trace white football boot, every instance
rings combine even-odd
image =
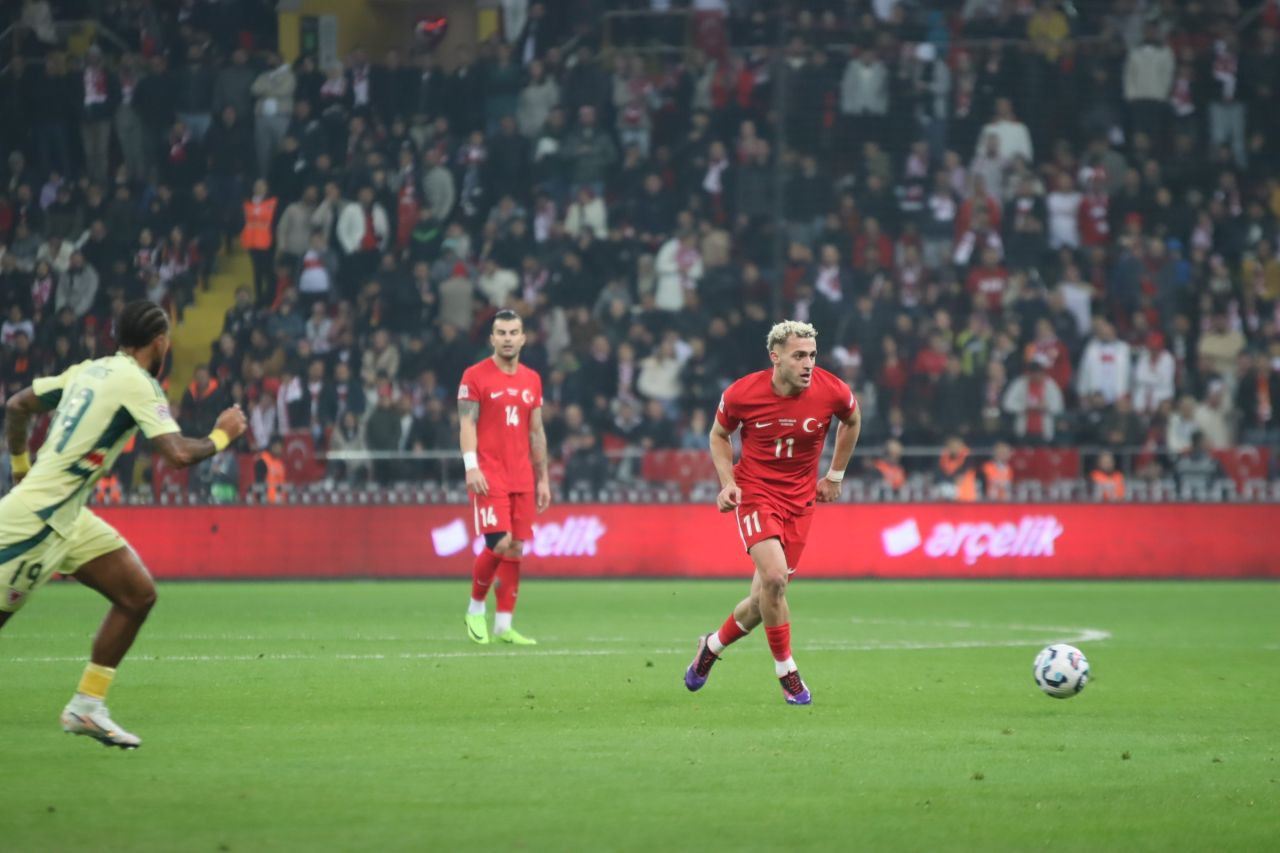
[[[97,703],[96,706],[73,699],[61,713],[61,726],[66,733],[91,737],[108,747],[119,747],[123,749],[136,749],[141,745],[141,739],[135,735],[126,731],[112,720],[105,704]]]

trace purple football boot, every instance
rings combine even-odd
[[[707,641],[711,634],[699,637],[695,656],[685,673],[685,685],[689,691],[696,691],[703,687],[708,679],[713,664],[718,660],[718,656],[710,650]]]
[[[792,705],[811,705],[811,693],[799,675],[798,671],[793,671],[779,679],[786,703]]]

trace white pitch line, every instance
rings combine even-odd
[[[131,658],[129,662],[232,662],[326,660],[355,661],[428,660],[470,658],[479,659],[499,657],[589,657],[635,655],[671,655],[687,653],[687,649],[668,648],[643,650],[603,649],[551,649],[531,650],[414,652],[350,654],[346,653],[322,654],[297,653],[271,654],[142,656]],[[816,641],[796,646],[800,652],[926,650],[1020,647],[1057,642],[1076,643],[1097,642],[1110,638],[1110,633],[1099,628],[1062,629],[1071,634],[1014,640],[990,640],[925,642],[907,641]],[[83,661],[83,655],[71,656],[34,656],[9,658],[9,663],[66,663]]]
[[[395,660],[512,657],[582,657],[619,655],[670,654],[678,653],[676,649],[640,650],[633,651],[615,650],[599,650],[546,649],[522,651],[419,652],[352,654],[335,653],[331,655],[309,654],[187,655],[155,656],[141,656],[129,659],[130,663],[139,662],[228,662],[322,660],[372,661]],[[8,662],[17,663],[58,663],[84,661],[84,655],[74,656],[11,657]]]
[[[800,651],[854,651],[933,650],[1014,647],[1054,643],[1091,643],[1110,639],[1111,633],[1103,628],[985,624],[960,621],[936,621],[881,619],[853,617],[847,621],[859,624],[954,628],[968,630],[1019,631],[1036,632],[1040,637],[1002,640],[960,640],[931,642],[904,640],[818,641],[797,645]],[[288,653],[137,656],[130,661],[175,662],[227,662],[329,660],[361,661],[418,660],[500,657],[580,657],[683,654],[687,649],[542,649],[537,650],[370,653]],[[362,635],[339,637],[181,634],[157,639],[215,642],[222,641],[260,642],[340,642],[353,640],[380,642],[429,642],[441,638]],[[69,656],[21,656],[7,659],[11,663],[66,663],[83,661],[83,655]],[[630,637],[593,637],[586,640],[597,642],[632,642]],[[65,639],[64,635],[28,635],[22,639]]]

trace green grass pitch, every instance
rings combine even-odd
[[[109,702],[118,721],[145,738],[142,750],[126,753],[62,734],[57,724],[104,606],[94,594],[69,582],[46,588],[0,634],[0,851],[564,850],[568,851],[937,850],[1222,851],[1278,849],[1280,831],[1280,586],[1268,583],[832,583],[801,580],[791,587],[795,656],[816,700],[810,709],[784,706],[761,631],[731,649],[696,696],[681,684],[697,633],[718,625],[747,582],[524,582],[517,625],[542,643],[532,650],[474,646],[465,639],[461,617],[468,587],[462,582],[164,584],[151,621],[119,675]],[[1053,640],[1075,641],[1089,657],[1094,678],[1082,695],[1066,701],[1048,699],[1032,684],[1031,661],[1040,647]]]

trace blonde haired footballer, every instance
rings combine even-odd
[[[723,650],[762,623],[786,704],[807,706],[812,700],[811,692],[801,677],[791,653],[790,613],[785,591],[804,551],[816,503],[838,500],[845,472],[861,432],[861,413],[849,385],[817,365],[816,329],[807,323],[789,320],[776,324],[767,335],[766,345],[771,367],[749,374],[730,385],[723,393],[709,437],[710,453],[722,487],[716,502],[721,513],[734,513],[738,534],[755,570],[748,597],[739,602],[719,629],[699,637],[695,657],[684,673],[688,691],[701,690]],[[819,479],[815,475],[834,418],[835,436],[830,470]],[[742,452],[735,465],[731,434],[740,430]]]
[[[0,627],[4,624],[55,571],[70,575],[110,600],[111,606],[94,639],[90,659],[73,698],[60,715],[65,732],[92,737],[105,745],[133,749],[141,740],[113,722],[103,701],[119,663],[127,652],[156,599],[154,583],[134,551],[114,529],[84,506],[98,479],[110,469],[130,439],[139,429],[171,467],[187,467],[224,449],[245,431],[245,416],[236,406],[222,412],[208,438],[183,438],[156,379],[170,344],[167,313],[153,302],[139,301],[126,305],[119,322],[120,351],[114,355],[74,365],[58,376],[38,378],[6,403],[6,434],[16,486],[0,502]],[[52,425],[33,465],[27,455],[28,427],[32,417],[56,407]]]

